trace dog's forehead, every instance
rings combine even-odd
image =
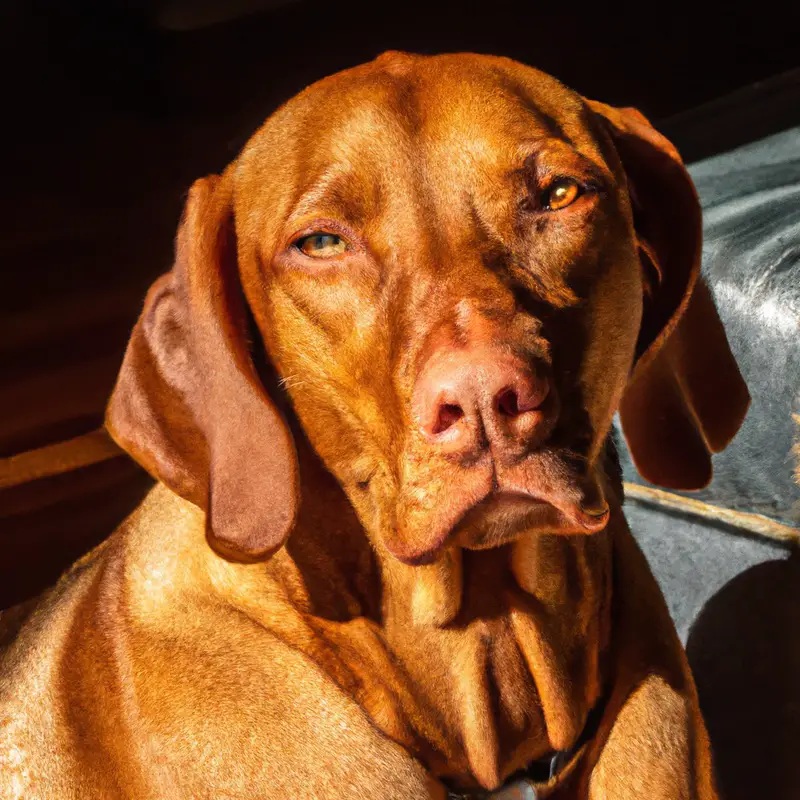
[[[529,155],[544,147],[555,161],[573,151],[607,172],[606,151],[585,100],[548,75],[505,58],[464,54],[429,57],[390,53],[370,63],[326,78],[295,96],[267,120],[231,167],[236,177],[236,217],[242,241],[276,242],[288,233],[286,228],[301,226],[312,218],[341,219],[359,228],[369,220],[390,220],[396,226],[401,217],[416,229],[420,208],[436,208],[442,224],[450,225],[455,234],[472,219],[472,207],[508,208],[513,174],[519,175]]]
[[[469,153],[513,161],[531,143],[543,138],[559,138],[578,150],[599,153],[584,100],[550,76],[505,58],[467,54],[420,56],[390,52],[369,63],[341,72],[315,83],[289,101],[268,120],[246,148],[241,163],[290,162],[308,172],[338,163],[363,169],[378,160],[384,163],[423,149],[429,154]]]

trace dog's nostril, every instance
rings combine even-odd
[[[497,409],[500,414],[505,416],[514,417],[520,414],[518,394],[512,389],[506,389],[499,394],[496,400]]]
[[[444,404],[440,406],[437,418],[432,431],[435,434],[440,434],[447,430],[460,420],[465,415],[463,410],[458,404]]]
[[[521,382],[500,390],[494,397],[494,413],[501,417],[514,418],[520,417],[529,412],[539,409],[549,393],[546,382],[538,382],[531,380]]]

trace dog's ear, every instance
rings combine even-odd
[[[225,177],[198,180],[191,189],[177,239],[174,269],[157,280],[148,293],[143,311],[135,327],[107,410],[106,424],[113,438],[157,479],[206,511],[207,540],[216,551],[232,560],[253,561],[267,558],[282,545],[293,526],[298,504],[297,461],[291,434],[264,389],[249,354],[247,339],[247,308],[240,283],[229,181]]]
[[[645,286],[644,308],[637,349],[637,359],[619,409],[622,426],[635,466],[646,480],[670,489],[698,489],[708,484],[712,475],[711,454],[724,449],[739,429],[749,406],[749,394],[732,354],[710,292],[700,274],[702,235],[701,210],[693,183],[676,149],[636,109],[617,109],[590,100],[589,105],[609,133],[626,175]]]

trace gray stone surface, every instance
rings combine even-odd
[[[797,800],[800,796],[800,623],[800,552],[732,529],[631,501],[626,506],[627,519],[662,589],[691,664],[714,753],[717,777],[722,800]]]
[[[760,563],[789,558],[789,552],[786,548],[769,540],[744,535],[728,526],[715,526],[696,517],[680,515],[642,503],[630,501],[626,505],[625,512],[632,531],[644,552],[661,587],[682,641],[686,644],[691,626],[709,600],[737,575]]]

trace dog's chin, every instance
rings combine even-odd
[[[450,539],[453,543],[466,549],[481,550],[502,546],[513,541],[521,534],[532,529],[540,530],[557,529],[560,524],[560,512],[549,503],[515,492],[496,492],[470,509],[455,527]]]
[[[438,504],[427,503],[426,513],[417,508],[398,516],[405,521],[405,529],[399,529],[385,544],[390,553],[407,565],[431,564],[445,548],[455,546],[473,550],[489,549],[512,542],[524,533],[533,532],[584,535],[596,533],[604,529],[610,517],[610,510],[605,499],[602,474],[597,464],[578,475],[563,459],[552,453],[534,453],[511,467],[501,469],[490,463],[488,468],[475,467],[446,482]]]

